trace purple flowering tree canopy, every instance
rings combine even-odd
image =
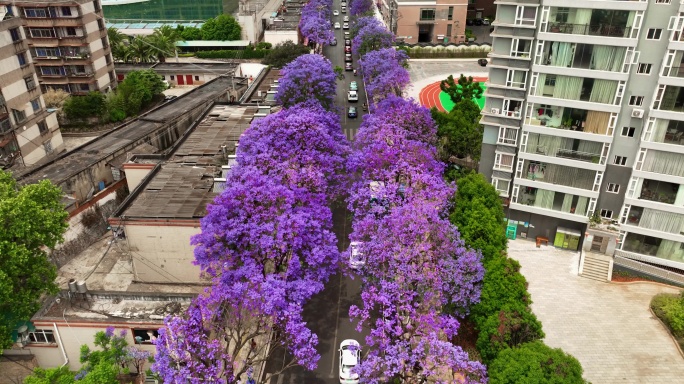
[[[352,40],[352,48],[353,52],[361,57],[370,51],[393,47],[394,41],[394,35],[383,26],[374,18],[370,18],[376,22],[374,23],[370,23],[359,28],[358,31]]]
[[[349,11],[353,15],[372,14],[373,9],[374,5],[372,0],[351,0]]]
[[[275,100],[286,108],[309,101],[317,101],[321,106],[327,110],[331,110],[336,92],[336,77],[331,62],[323,56],[316,54],[301,55],[285,66],[281,71],[282,77],[279,82],[279,86],[276,95]]]
[[[391,95],[401,96],[403,91],[410,82],[409,72],[403,67],[407,64],[408,57],[404,51],[396,50],[393,47],[367,52],[359,61],[366,87],[366,90],[374,102],[378,102]]]
[[[311,0],[303,7],[299,27],[300,31],[305,38],[316,44],[316,52],[320,53],[323,45],[328,45],[334,40],[334,36],[330,19],[331,13],[332,1],[326,0]]]

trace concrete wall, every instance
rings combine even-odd
[[[607,164],[602,183],[598,200],[597,198],[596,212],[600,213],[601,209],[611,210],[613,211],[613,215],[612,219],[618,220],[620,216],[625,194],[628,187],[632,169],[622,166]],[[607,187],[609,183],[618,184],[620,187],[619,193],[615,193],[607,192]]]
[[[155,164],[151,164],[125,163],[123,165],[123,169],[126,175],[126,179],[128,188],[131,193],[142,181],[151,171],[155,166]]]
[[[448,23],[452,25],[451,37],[448,42],[461,42],[465,41],[465,26],[468,0],[438,0],[434,2],[426,2],[425,5],[417,5],[413,2],[407,3],[398,2],[398,17],[396,22],[397,30],[396,35],[407,43],[411,44],[419,42],[418,38],[419,32],[419,25],[421,9],[434,9],[436,10],[431,43],[443,43],[445,40],[438,40],[438,35],[446,35]],[[452,20],[448,20],[448,8],[453,6]]]
[[[493,168],[495,159],[495,153],[496,145],[489,144],[487,143],[483,143],[481,149],[481,155],[478,172],[484,175],[487,180],[491,183],[491,177],[493,172]]]
[[[586,224],[549,217],[516,210],[509,209],[506,216],[511,220],[515,220],[521,222],[528,222],[530,227],[526,228],[519,224],[517,234],[520,238],[522,232],[526,232],[528,239],[533,240],[538,236],[542,236],[549,239],[549,246],[553,246],[553,241],[555,237],[557,227],[562,227],[576,230],[583,234],[586,229]],[[580,237],[580,248],[583,246],[584,236]]]
[[[289,40],[294,42],[298,44],[298,32],[295,30],[266,30],[264,33],[264,37],[263,41],[269,43],[270,43],[274,46],[278,44]]]
[[[142,223],[138,221],[124,224],[125,233],[133,258],[136,279],[146,282],[200,282],[200,272],[199,267],[192,265],[194,247],[190,245],[190,237],[200,232],[199,221],[195,222],[195,226],[180,226],[184,225],[192,225],[187,221],[183,221],[188,224],[172,225],[165,225],[159,222]]]

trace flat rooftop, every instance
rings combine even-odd
[[[117,72],[126,73],[133,71],[148,69],[152,69],[156,72],[161,73],[177,73],[180,71],[194,73],[212,73],[218,75],[226,75],[230,76],[234,75],[240,64],[231,62],[211,63],[182,63],[166,62],[164,63],[134,64],[115,63],[115,68]]]
[[[116,215],[128,219],[142,218],[151,219],[161,218],[168,219],[197,219],[205,216],[207,204],[212,202],[218,193],[214,188],[214,178],[222,178],[222,165],[228,165],[227,155],[234,154],[236,146],[242,133],[247,130],[255,114],[260,110],[256,107],[249,107],[234,105],[215,105],[210,112],[206,114],[195,128],[181,141],[168,160],[162,163],[150,177],[148,181],[137,188],[127,205],[119,209]],[[221,147],[225,146],[225,152]]]
[[[15,176],[23,184],[31,184],[47,179],[58,185],[96,163],[104,159],[130,144],[152,134],[159,129],[160,124],[177,118],[197,108],[208,100],[213,100],[221,96],[234,86],[245,86],[237,83],[245,79],[235,79],[226,76],[217,78],[173,100],[162,105],[151,112],[143,116],[117,128],[98,138],[61,156],[55,160],[47,164],[20,169],[15,171]]]

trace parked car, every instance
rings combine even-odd
[[[345,46],[351,46],[351,40],[349,39],[345,39]]]
[[[347,53],[346,55],[345,53],[345,62],[353,62],[351,53]]]
[[[481,18],[478,18],[474,19],[474,24],[475,26],[479,26],[483,25],[483,19]]]
[[[349,16],[347,16],[345,15],[343,19],[344,22],[349,22]]]
[[[342,1],[341,3],[341,7],[342,6],[346,7],[347,5],[348,4],[344,1]]]
[[[351,91],[348,91],[348,101],[351,102],[358,102],[358,95],[357,91],[353,90],[349,90]]]
[[[349,46],[345,46],[345,53],[351,53],[351,47]]]
[[[487,19],[483,19],[482,21],[482,25],[488,26],[490,25],[490,21]]]
[[[334,29],[340,29],[341,27],[340,23],[338,22],[337,21],[334,25]]]
[[[352,372],[356,366],[360,364],[360,345],[356,340],[350,339],[346,339],[341,342],[339,350],[339,378],[341,384],[358,384],[360,378],[358,374]]]
[[[352,107],[354,106],[350,107],[349,106],[348,113],[348,117],[351,118],[356,118],[357,116],[357,111],[356,107]]]
[[[330,44],[332,46],[336,46],[337,44],[337,40],[335,39],[334,38]]]
[[[346,6],[341,6],[341,13],[345,14],[347,13],[346,8]]]
[[[356,91],[358,90],[358,86],[356,81],[352,81],[350,84],[350,88],[349,86],[350,91]]]
[[[483,67],[486,67],[488,63],[488,60],[483,58],[479,59],[478,60],[478,64]]]
[[[466,21],[466,25],[469,26],[473,26],[474,23],[472,19],[467,19]]]
[[[353,69],[352,63],[350,62],[346,62],[345,65],[345,71],[352,71]]]
[[[347,22],[346,21],[343,25],[343,29],[348,30],[349,28],[349,23]]]
[[[340,14],[338,10],[334,10],[333,13],[334,16],[338,16]]]
[[[344,35],[345,39],[350,39],[350,32],[346,31],[345,30]]]
[[[176,95],[167,95],[166,97],[165,95],[164,101],[168,102],[169,101],[173,100],[179,96]]]
[[[364,254],[360,250],[362,243],[360,242],[351,242],[349,248],[349,263],[351,268],[356,270],[362,267],[365,263],[365,258]]]

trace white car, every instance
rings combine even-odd
[[[365,256],[360,250],[362,243],[360,242],[351,242],[349,248],[349,263],[351,268],[356,270],[365,265]]]
[[[349,29],[349,23],[347,22],[346,21],[343,25],[343,29],[345,29],[345,30]]]
[[[335,30],[336,29],[340,29],[341,27],[340,23],[338,22],[337,21],[334,25]]]
[[[338,10],[334,10],[333,13],[334,16],[338,16],[340,14]]]
[[[358,95],[357,91],[348,91],[348,101],[351,102],[358,102]]]
[[[344,35],[345,39],[350,39],[350,32],[346,31],[345,30]]]
[[[356,340],[348,339],[341,342],[339,352],[339,376],[341,384],[359,384],[359,375],[351,371],[360,363],[360,345]]]
[[[345,22],[349,22],[349,16],[344,16],[343,21]]]
[[[345,14],[347,13],[346,8],[345,6],[341,6],[341,13]]]

